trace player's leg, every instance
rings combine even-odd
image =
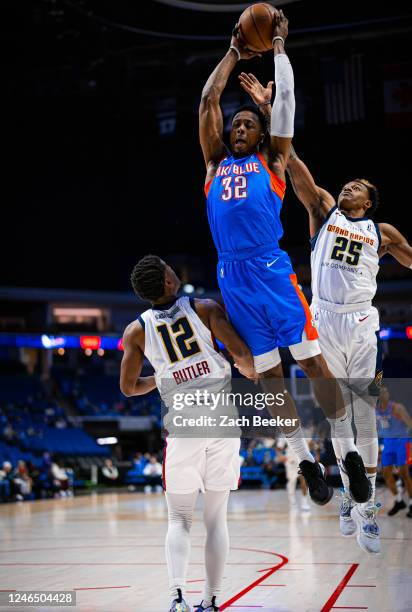
[[[308,488],[306,484],[305,480],[301,474],[299,477],[299,481],[301,489],[302,496],[301,507],[302,511],[307,512],[311,510],[309,502],[309,495]]]
[[[222,580],[229,549],[229,537],[227,523],[227,507],[230,491],[238,488],[240,473],[240,462],[239,458],[240,438],[216,438],[208,440],[206,453],[207,457],[205,476],[204,511],[204,521],[207,534],[205,550],[206,580],[203,599],[196,611],[200,612],[206,610],[210,612],[217,609],[217,604],[221,591]]]
[[[360,503],[368,500],[371,494],[371,486],[366,474],[362,459],[355,447],[351,421],[345,406],[340,386],[338,382],[329,369],[324,358],[321,354],[306,359],[306,341],[303,342],[290,348],[292,354],[305,373],[312,381],[315,396],[331,426],[331,436],[338,439],[342,455],[342,462],[344,469],[348,476],[350,493],[354,500]]]
[[[187,605],[184,599],[187,572],[190,554],[190,531],[192,523],[193,511],[198,495],[198,491],[190,493],[180,494],[165,492],[168,510],[168,529],[166,539],[166,558],[169,577],[169,584],[170,594],[173,600],[171,605],[170,612],[177,610],[180,612],[185,612],[190,609]]]
[[[292,507],[296,506],[296,488],[298,477],[299,477],[296,463],[290,463],[288,460],[285,465],[286,476],[287,480],[286,488],[288,497],[289,505]]]
[[[308,444],[301,427],[294,400],[288,392],[285,384],[278,350],[276,357],[280,362],[266,370],[270,362],[268,354],[255,357],[255,368],[259,374],[262,387],[265,393],[275,395],[282,393],[285,401],[283,406],[266,406],[272,417],[280,416],[282,418],[294,419],[295,425],[282,427],[282,432],[288,444],[297,456],[300,469],[308,485],[311,497],[315,503],[322,505],[329,502],[333,494],[333,490],[327,486],[323,467],[316,461],[310,452]]]
[[[388,516],[394,516],[401,510],[406,508],[406,505],[403,499],[402,491],[398,491],[395,478],[393,472],[395,463],[397,462],[396,457],[396,453],[389,452],[388,445],[389,440],[385,440],[386,450],[382,455],[383,476],[384,478],[385,484],[391,492],[393,496],[393,506],[388,512]]]
[[[199,490],[205,489],[206,454],[207,439],[202,438],[173,438],[169,436],[165,447],[163,463],[163,481],[168,509],[168,530],[166,538],[166,556],[169,578],[169,586],[172,599],[171,611],[185,612],[190,610],[183,598],[190,553],[190,534],[193,512]]]
[[[353,415],[356,432],[356,445],[362,457],[372,488],[372,496],[367,504],[374,505],[376,478],[379,452],[376,419],[376,402],[379,395],[379,386],[382,376],[382,357],[381,344],[379,336],[379,314],[375,307],[366,312],[356,312],[346,316],[348,321],[350,341],[348,347],[348,369],[349,383],[352,389],[353,407]]]
[[[229,536],[227,522],[227,507],[229,496],[229,490],[223,491],[206,491],[204,495],[204,522],[207,534],[205,548],[205,558],[206,580],[202,602],[197,609],[199,612],[204,611],[211,612],[217,609],[217,602],[220,596],[223,577],[226,562],[229,550]]]
[[[380,553],[380,530],[376,519],[378,508],[375,504],[375,490],[379,448],[376,423],[376,401],[379,394],[378,382],[382,375],[382,363],[378,333],[379,325],[379,315],[374,307],[365,312],[356,312],[345,315],[347,330],[348,342],[347,347],[349,384],[352,391],[353,418],[356,431],[356,444],[364,463],[372,490],[372,495],[367,502],[358,505],[351,511],[351,516],[357,525],[357,542],[363,550],[370,553]]]
[[[399,470],[406,489],[408,494],[409,500],[409,507],[407,515],[410,518],[412,518],[412,479],[410,475],[410,467],[408,463],[404,465],[400,466]],[[405,444],[409,444],[408,442]]]

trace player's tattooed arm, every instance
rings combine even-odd
[[[239,336],[227,319],[226,314],[222,306],[213,300],[195,300],[196,311],[201,320],[211,331],[213,335],[224,344],[226,349],[232,356],[238,369],[245,377],[253,379],[258,378],[254,368],[254,362],[253,357],[247,345]]]
[[[209,77],[202,91],[199,112],[199,138],[207,170],[206,181],[213,176],[218,164],[226,153],[226,149],[223,139],[223,116],[220,105],[220,98],[226,86],[228,79],[238,60],[243,59],[249,59],[259,54],[249,51],[239,37],[237,24],[233,30],[230,48]]]
[[[387,253],[391,254],[397,261],[406,267],[412,268],[412,247],[404,236],[392,225],[385,223],[380,223],[378,224],[381,235],[381,248],[379,252],[380,256],[382,256]]]
[[[331,208],[335,205],[335,201],[332,195],[324,189],[318,186],[308,168],[304,163],[297,155],[292,144],[287,167],[287,172],[294,191],[298,199],[305,207],[309,214],[310,226],[310,234],[312,238],[319,230],[323,223],[324,219]]]
[[[120,381],[120,388],[122,393],[127,397],[145,394],[156,388],[155,376],[139,377],[143,366],[144,354],[142,348],[144,345],[144,330],[139,322],[135,321],[128,326],[124,332],[123,339],[124,352],[121,364]]]

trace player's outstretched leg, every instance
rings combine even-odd
[[[285,402],[283,406],[277,406],[268,405],[267,408],[272,417],[278,416],[282,418],[293,419],[295,423],[295,426],[283,427],[282,431],[289,445],[298,457],[300,472],[304,477],[308,487],[311,498],[317,505],[324,505],[329,502],[333,495],[333,489],[327,485],[323,466],[316,461],[311,453],[307,442],[300,426],[300,422],[293,399],[286,389],[283,376],[283,372],[281,363],[260,374],[261,382],[264,391],[275,395],[279,393],[284,394]]]
[[[168,530],[166,538],[166,558],[168,567],[170,592],[173,599],[170,607],[169,612],[191,612],[191,608],[186,602],[184,598],[184,592],[190,552],[190,532],[194,508],[198,494],[198,491],[187,494],[175,494],[166,492],[166,497],[168,509]]]
[[[322,354],[313,357],[298,361],[307,376],[312,380],[313,388],[316,398],[331,426],[331,437],[339,440],[342,456],[342,466],[348,477],[350,494],[354,501],[362,504],[370,499],[372,492],[371,484],[367,476],[363,461],[355,445],[352,424],[345,407],[340,386],[331,373]]]

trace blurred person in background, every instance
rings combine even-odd
[[[145,493],[150,493],[152,490],[160,492],[162,491],[161,481],[162,482],[162,466],[154,455],[150,457],[149,461],[143,470],[143,474],[146,478],[148,483],[144,489]]]
[[[104,460],[104,464],[101,470],[102,474],[102,479],[105,484],[109,486],[115,486],[120,484],[119,472],[117,467],[114,465],[112,460],[109,458]]]

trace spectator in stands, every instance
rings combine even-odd
[[[25,497],[29,497],[32,492],[32,480],[29,474],[25,461],[19,460],[16,468],[13,474],[14,485],[15,485],[17,491],[16,494],[16,499],[22,501]]]
[[[155,456],[149,456],[149,461],[143,470],[143,474],[146,478],[147,484],[144,489],[145,493],[149,493],[153,490],[162,491],[161,481],[162,471],[162,467]]]
[[[0,471],[0,496],[3,501],[8,501],[11,499],[13,490],[12,471],[12,465],[9,461],[5,461]]]
[[[117,467],[113,463],[111,459],[105,459],[104,464],[102,468],[102,479],[104,483],[109,486],[115,486],[120,484],[119,472]]]
[[[54,461],[56,462],[52,462],[50,470],[53,479],[53,483],[55,490],[55,497],[65,497],[68,495],[72,494],[69,487],[69,480],[68,475],[65,470],[61,466],[59,461]]]
[[[12,443],[17,441],[18,437],[17,432],[15,431],[10,423],[7,423],[3,430],[3,437],[6,442]]]

